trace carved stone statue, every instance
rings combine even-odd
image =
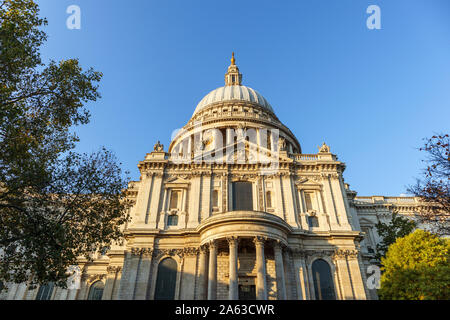
[[[279,144],[279,150],[282,151],[286,151],[286,142],[285,138],[281,137],[279,137],[278,146]]]
[[[330,148],[329,146],[325,144],[325,141],[322,146],[319,146],[319,153],[330,153]]]
[[[157,142],[154,146],[154,151],[160,152],[164,151],[164,145],[159,142],[161,141],[157,141]]]
[[[241,124],[237,126],[236,131],[237,141],[239,141],[243,140],[245,136],[245,132],[246,128]]]

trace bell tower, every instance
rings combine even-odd
[[[241,85],[242,83],[242,75],[239,71],[239,69],[236,65],[235,62],[234,51],[232,54],[231,63],[226,74],[225,75],[225,86]]]

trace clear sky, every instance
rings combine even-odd
[[[38,0],[42,14],[50,22],[46,29],[49,39],[42,51],[44,58],[57,60],[77,57],[84,67],[93,67],[104,74],[100,89],[103,98],[90,105],[92,116],[90,124],[76,129],[81,139],[76,151],[91,152],[103,145],[114,151],[133,180],[139,179],[138,163],[159,139],[168,148],[173,130],[183,127],[191,116],[197,104],[209,91],[224,85],[224,75],[229,64],[232,50],[236,53],[236,61],[243,76],[243,83],[259,91],[271,104],[280,120],[291,129],[302,145],[303,153],[316,153],[324,140],[347,166],[343,177],[359,195],[377,195],[398,196],[419,176],[424,154],[418,151],[424,137],[430,137],[434,132],[450,132],[450,0],[406,0],[275,1],[257,0],[252,1],[162,0],[155,1],[75,0]],[[68,5],[78,5],[81,9],[81,30],[69,30],[66,26]],[[378,5],[381,10],[381,30],[369,30],[366,25],[368,5]]]

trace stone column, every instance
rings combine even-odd
[[[119,300],[131,300],[133,299],[139,262],[140,258],[140,253],[138,248],[132,248],[132,252],[128,252],[125,257],[126,261],[125,262],[120,284],[119,295]]]
[[[309,287],[308,276],[306,271],[306,267],[304,262],[305,258],[305,254],[303,250],[299,249],[296,249],[293,254],[294,262],[294,273],[296,284],[297,292],[297,296],[299,300],[309,300]]]
[[[256,291],[258,300],[267,300],[267,294],[266,271],[265,260],[264,249],[264,245],[265,239],[262,237],[255,237],[253,240],[255,244],[256,252],[256,260],[257,276]]]
[[[107,269],[107,274],[106,281],[103,294],[102,296],[102,300],[112,300],[112,295],[117,276],[117,267],[113,266],[108,266]]]
[[[155,172],[153,178],[153,183],[151,191],[151,196],[149,209],[147,213],[146,223],[148,223],[148,228],[157,228],[158,218],[158,210],[161,194],[162,189],[163,171],[159,172]],[[164,227],[160,225],[159,228]]]
[[[147,292],[149,281],[151,265],[152,261],[153,249],[147,248],[142,250],[141,258],[141,262],[139,265],[136,282],[135,294],[134,299],[137,300],[146,300],[147,296]]]
[[[282,176],[281,177],[282,181],[283,193],[285,197],[286,201],[286,222],[292,226],[294,227],[298,227],[297,221],[296,217],[298,216],[296,202],[295,204],[294,193],[295,195],[294,187],[294,183],[291,176],[287,174]]]
[[[353,300],[355,297],[351,280],[350,275],[350,271],[348,267],[345,250],[337,250],[334,255],[334,261],[340,281],[339,282],[341,287],[342,299],[345,300]]]
[[[229,245],[229,300],[239,300],[238,281],[238,257],[237,259],[238,251],[238,238],[233,236],[227,238]]]
[[[207,255],[208,257],[207,247],[203,246],[200,247],[199,266],[199,293],[198,298],[201,300],[206,300],[207,298],[207,268],[208,270],[207,261]]]
[[[145,223],[147,216],[148,209],[148,205],[153,179],[152,174],[148,172],[144,172],[141,176],[141,181],[139,184],[139,190],[138,195],[136,201],[136,205],[132,209],[132,216],[134,213],[134,219],[133,224]]]
[[[349,219],[350,211],[348,204],[346,199],[347,199],[345,188],[339,175],[336,174],[331,177],[331,183],[332,187],[335,191],[334,192],[337,196],[336,195],[337,200],[338,212],[339,219],[342,227],[349,230],[352,230],[351,219]]]
[[[277,283],[277,287],[278,299],[281,300],[287,300],[285,281],[284,269],[283,258],[282,250],[279,241],[276,241],[274,245],[274,253],[276,272]]]
[[[347,257],[348,268],[350,273],[350,277],[352,281],[352,285],[354,290],[355,299],[359,300],[363,300],[367,299],[364,283],[361,270],[359,265],[358,256],[358,252],[355,250],[349,250]]]
[[[201,188],[200,190],[201,184],[201,175],[193,175],[191,182],[192,183],[191,188],[189,199],[189,215],[188,217],[187,228],[196,228],[200,221],[200,200]]]
[[[208,286],[208,300],[216,300],[217,294],[217,244],[215,240],[214,240],[209,243],[209,265]]]
[[[88,276],[85,272],[81,277],[80,289],[78,289],[78,293],[76,299],[77,300],[87,300],[88,294],[88,287],[87,283],[88,279]]]
[[[332,192],[330,180],[328,174],[322,174],[322,181],[324,189],[324,194],[323,194],[326,205],[326,210],[328,215],[330,219],[330,230],[339,230],[340,228],[340,222],[338,219],[338,215],[336,211],[336,209],[333,192]]]
[[[284,266],[285,284],[286,290],[287,296],[286,294],[286,299],[290,300],[294,300],[293,292],[294,288],[296,291],[296,288],[290,277],[291,273],[291,259],[290,250],[292,249],[286,248],[285,249],[283,253],[283,257],[284,261],[283,262]]]

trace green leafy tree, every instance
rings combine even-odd
[[[390,246],[386,254],[386,257],[382,258],[382,267],[381,286],[378,292],[381,299],[386,300],[446,300],[450,299],[450,239],[442,238],[423,230],[419,229],[414,232],[402,238],[398,238],[396,242]]]
[[[39,16],[39,7],[33,0],[0,0],[0,282],[27,282],[31,284],[53,282],[65,287],[67,275],[66,270],[71,265],[76,264],[79,257],[90,259],[91,253],[122,240],[122,226],[130,219],[127,213],[128,203],[123,192],[127,182],[114,154],[103,148],[92,154],[78,154],[72,151],[79,139],[72,129],[76,126],[88,123],[90,118],[88,103],[99,99],[98,85],[102,75],[92,69],[83,70],[78,60],[51,61],[45,64],[41,61],[39,50],[48,37],[42,29],[48,22]]]
[[[401,216],[396,212],[394,212],[391,221],[387,223],[378,222],[375,226],[378,234],[381,238],[381,242],[376,245],[377,251],[376,256],[377,260],[381,260],[382,257],[384,257],[390,245],[394,243],[397,238],[403,237],[411,233],[415,229],[416,225],[414,221],[407,218]]]

